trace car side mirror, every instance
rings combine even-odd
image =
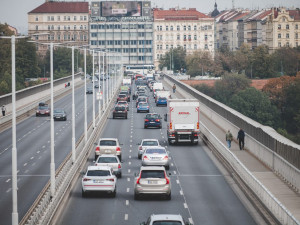
[[[141,225],[146,225],[146,222],[142,222],[142,223],[139,224]]]
[[[168,122],[167,121],[167,114],[164,114],[164,121]]]

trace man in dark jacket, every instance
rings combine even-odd
[[[239,146],[240,150],[243,150],[244,148],[244,142],[245,134],[242,128],[241,127],[238,133],[237,139],[239,142]]]

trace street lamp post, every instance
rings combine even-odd
[[[50,170],[51,184],[50,188],[51,192],[51,196],[52,198],[55,194],[55,170],[54,151],[54,119],[52,114],[51,113],[50,115],[50,123],[51,129],[50,127],[51,145],[51,155]],[[53,44],[51,41],[50,46],[50,71],[51,89],[51,98],[50,103],[51,101],[51,108],[53,114],[54,111],[54,96],[53,91],[54,93],[53,82],[54,77],[53,74]]]
[[[95,91],[93,91],[93,128],[95,128]],[[94,66],[95,62],[94,64],[95,59],[95,55],[94,54],[95,54],[94,50],[92,50],[93,54],[93,79],[94,81],[94,68],[95,70]],[[99,87],[100,89],[100,86]]]
[[[106,84],[106,101],[107,105],[109,100],[108,99],[108,92],[109,90],[108,85],[109,81],[108,70],[109,69],[108,66],[108,52],[106,52],[106,58],[105,62],[106,66],[106,73],[107,77]]]
[[[102,100],[103,108],[107,107],[106,106],[105,98],[104,94],[106,90],[105,89],[105,68],[104,61],[105,63],[104,58],[105,53],[103,50],[102,61],[102,70],[103,76],[102,85],[103,83],[102,88],[102,97],[103,95]]]
[[[85,86],[84,101],[84,110],[85,108],[84,117],[84,124],[85,140],[85,145],[87,142],[87,101],[86,86],[86,74],[87,76],[86,69],[87,71],[86,64],[86,50],[88,49],[84,48],[84,66]],[[95,86],[94,84],[93,86]],[[93,92],[94,94],[94,91]]]
[[[99,106],[98,110],[99,114],[98,112],[99,116],[99,120],[100,122],[101,113],[102,115],[101,108],[101,98],[99,94],[98,108]],[[100,63],[101,61],[100,56],[100,52],[98,52],[98,70],[99,74],[100,75],[101,68]],[[99,75],[99,84],[100,84],[100,76]],[[100,85],[99,86],[100,89]]]
[[[72,160],[73,164],[75,163],[76,159],[76,155],[75,134],[75,90],[74,67],[74,46],[72,46]]]

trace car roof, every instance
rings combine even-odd
[[[157,220],[177,220],[183,222],[184,222],[182,216],[178,214],[179,215],[173,214],[155,214],[151,215],[152,222],[154,219],[154,221]]]
[[[142,139],[142,143],[144,141],[155,141],[159,142],[158,139]]]
[[[103,155],[99,155],[99,157],[111,157],[118,158],[118,156],[111,154],[101,154]]]
[[[109,166],[88,166],[87,170],[109,170],[112,168]]]
[[[165,170],[165,167],[161,166],[141,166],[140,170]]]
[[[116,138],[100,138],[99,141],[104,140],[113,140],[118,141],[118,139]]]
[[[160,115],[157,113],[147,113],[146,116],[149,115]]]
[[[162,146],[150,146],[146,148],[149,149],[161,149],[166,150],[166,148]]]
[[[126,101],[119,101],[116,103],[129,103]]]

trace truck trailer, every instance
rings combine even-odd
[[[168,104],[168,114],[165,115],[165,121],[167,121],[167,132],[168,140],[169,144],[184,143],[198,144],[198,140],[200,131],[199,123],[200,117],[199,101],[195,99],[169,99]]]

